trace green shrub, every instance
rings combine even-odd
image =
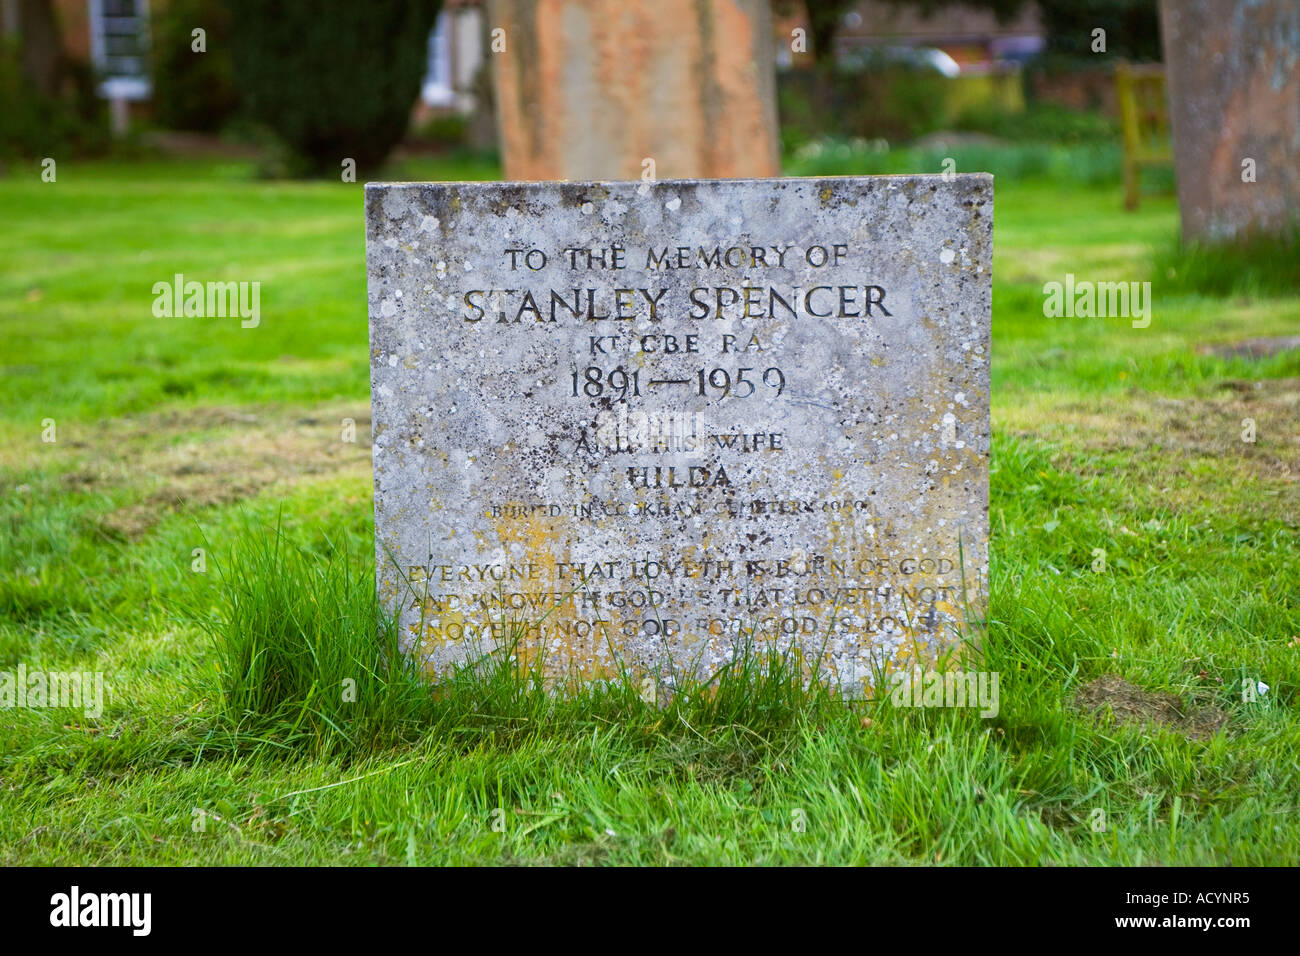
[[[1117,142],[1119,133],[1116,121],[1097,112],[1076,110],[1054,103],[1035,103],[1020,111],[1008,111],[991,104],[970,107],[961,112],[953,124],[955,129],[981,132],[1013,142],[1051,142],[1072,144],[1106,142]]]
[[[416,134],[417,139],[439,146],[458,147],[466,145],[469,125],[469,118],[458,113],[434,115],[420,126]]]
[[[1122,147],[1115,141],[1075,144],[1059,154],[1063,160],[1063,167],[1060,171],[1060,176],[1071,182],[1090,186],[1116,184],[1121,181],[1123,160]],[[1154,188],[1161,189],[1172,184],[1172,170],[1153,169],[1145,173],[1145,181]]]
[[[891,141],[911,139],[941,128],[944,120],[947,79],[939,75],[902,69],[849,70],[792,70],[783,72],[778,79],[778,106],[784,146],[791,148],[824,136],[843,138],[884,138]]]
[[[237,87],[250,114],[269,128],[289,149],[290,173],[337,173],[343,159],[354,159],[360,171],[377,169],[404,134],[426,67],[427,40],[439,6],[439,0],[375,0],[362,4],[339,0],[311,3],[300,0],[231,0],[232,46]]]
[[[91,72],[84,64],[66,61],[61,65],[63,95],[52,97],[42,95],[31,83],[21,68],[17,52],[7,45],[0,43],[0,157],[17,158],[67,157],[101,154],[109,148],[110,140],[107,113],[103,102],[96,97]]]
[[[151,51],[155,67],[154,104],[158,123],[166,128],[210,132],[221,129],[238,105],[230,38],[230,12],[220,0],[172,0],[154,14],[152,26],[153,36]],[[205,52],[194,52],[192,31],[198,27],[205,31]]]
[[[1158,5],[1157,0],[1090,0],[1086,4],[1075,0],[1039,0],[1038,6],[1046,37],[1048,54],[1088,61],[1095,60],[1099,54],[1093,51],[1093,30],[1104,29],[1106,42],[1105,55],[1140,61],[1160,61],[1162,56]]]

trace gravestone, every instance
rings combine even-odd
[[[1162,0],[1161,29],[1170,98],[1170,114],[1184,241],[1231,241],[1255,233],[1284,233],[1300,218],[1300,7],[1294,0]]]
[[[986,606],[992,181],[981,175],[616,183],[369,184],[366,202],[378,588],[386,606],[399,605],[403,637],[434,674],[503,647],[556,675],[607,678],[621,671],[710,675],[741,649],[801,651],[805,664],[848,692],[862,691],[880,667],[920,663],[950,646]]]
[[[488,59],[493,74],[499,136],[505,177],[514,180],[662,179],[706,177],[773,176],[779,173],[779,139],[772,25],[769,0],[489,0],[488,25],[495,33]]]

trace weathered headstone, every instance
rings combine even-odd
[[[1300,4],[1290,0],[1162,0],[1161,26],[1170,98],[1170,114],[1184,240],[1232,240],[1255,232],[1283,232],[1300,220],[1300,30]]]
[[[506,178],[516,180],[658,179],[706,177],[775,176],[780,170],[772,26],[768,0],[490,0],[487,25],[494,32],[490,48],[502,159]]]
[[[875,667],[921,660],[952,644],[964,622],[983,613],[987,578],[992,179],[984,175],[631,183],[370,184],[366,193],[378,584],[384,602],[400,604],[403,634],[434,672],[516,642],[521,661],[542,659],[551,674],[601,678],[628,670],[710,674],[749,641],[757,651],[799,649],[825,678],[852,691],[871,681]]]

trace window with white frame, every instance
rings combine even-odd
[[[434,27],[428,39],[427,54],[427,69],[422,88],[421,98],[427,105],[443,107],[453,105],[454,95],[451,64],[451,40],[450,15],[445,9],[438,13]]]
[[[106,98],[117,100],[143,100],[151,96],[151,84],[148,68],[148,0],[88,0],[92,61],[100,79],[99,93]]]

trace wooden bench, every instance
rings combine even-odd
[[[1117,97],[1123,135],[1125,208],[1132,211],[1138,208],[1140,196],[1140,172],[1142,168],[1163,167],[1173,168],[1173,157],[1169,125],[1164,67],[1158,64],[1140,65],[1120,63],[1116,71]]]

